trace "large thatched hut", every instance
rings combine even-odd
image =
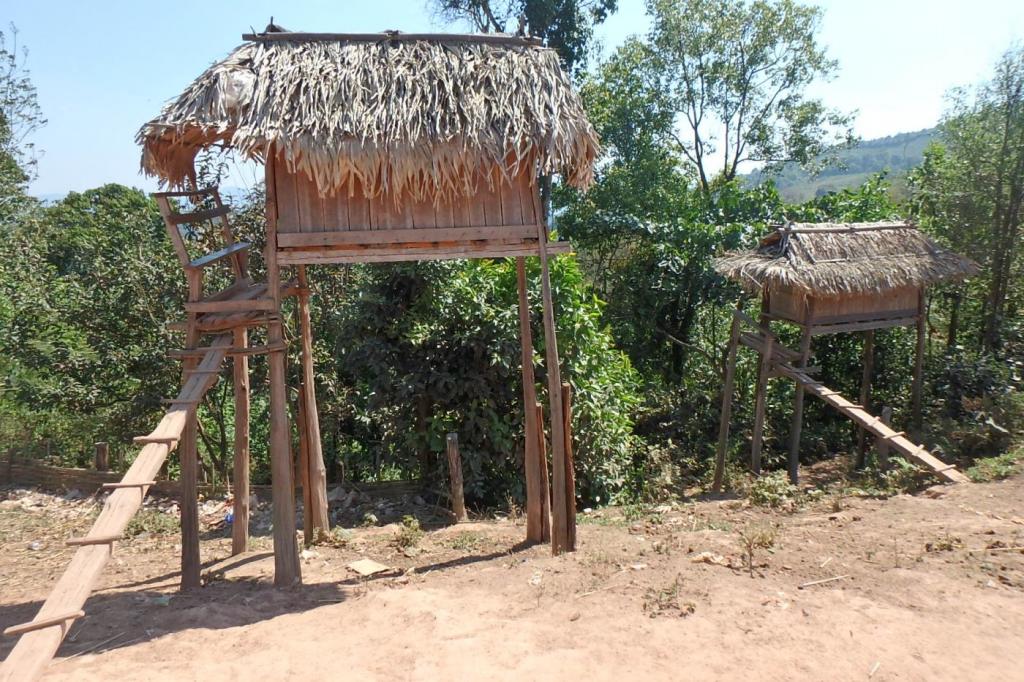
[[[276,246],[281,264],[537,254],[537,227],[542,221],[537,200],[537,178],[559,172],[570,185],[587,188],[599,143],[556,53],[530,38],[488,35],[416,35],[412,34],[334,35],[275,32],[256,35],[206,71],[139,132],[143,170],[174,186],[189,183],[198,151],[224,145],[242,156],[267,163],[267,185],[276,213]]]
[[[875,329],[916,325],[918,338],[912,393],[912,409],[915,426],[920,426],[922,372],[926,337],[925,289],[932,284],[965,278],[977,272],[977,264],[936,244],[911,223],[890,221],[866,223],[790,223],[778,226],[752,250],[727,253],[715,261],[716,270],[762,300],[759,327],[769,336],[771,322],[795,323],[802,331],[801,347],[788,358],[793,368],[806,369],[813,335],[861,331],[865,337],[860,406],[865,408],[870,396]],[[774,361],[763,354],[757,389],[751,463],[756,472],[759,468],[765,385]],[[796,481],[804,387],[798,383],[790,445],[790,477]],[[738,331],[738,316],[729,357],[735,358],[735,344],[745,339]],[[728,410],[723,402],[723,434],[727,434]],[[865,434],[862,429],[859,450],[863,459]],[[763,337],[759,349],[765,351]],[[720,440],[720,459],[724,444]]]
[[[585,189],[591,182],[599,141],[555,53],[533,38],[501,35],[292,33],[270,25],[265,33],[243,36],[245,43],[209,68],[138,131],[143,170],[178,192],[161,194],[169,234],[184,255],[178,226],[191,220],[168,204],[177,196],[196,194],[196,156],[208,149],[225,149],[265,165],[268,281],[248,313],[245,302],[223,300],[242,295],[225,291],[190,303],[192,311],[231,310],[230,323],[243,319],[266,323],[269,347],[284,341],[279,312],[281,296],[297,291],[301,313],[305,404],[301,413],[311,455],[306,470],[323,475],[310,346],[306,265],[477,257],[517,257],[519,274],[525,420],[528,539],[551,539],[554,552],[573,548],[575,515],[567,393],[561,381],[548,267],[549,256],[569,251],[566,243],[550,242],[540,195],[540,177],[558,174],[569,184]],[[286,583],[298,575],[291,527],[287,412],[283,398],[283,353],[271,352],[271,453],[275,475],[275,531],[275,552],[287,558],[277,568]],[[542,418],[535,393],[532,339],[524,260],[528,255],[540,257],[552,452],[550,506]],[[203,327],[201,319],[191,321],[185,349],[198,343]],[[296,268],[296,287],[290,288],[282,270]],[[217,209],[189,214],[203,218],[219,214]]]

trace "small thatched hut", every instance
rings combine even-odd
[[[764,356],[784,352],[788,365],[804,372],[807,367],[813,335],[857,331],[865,333],[864,360],[859,409],[867,407],[873,368],[874,329],[916,325],[918,338],[912,392],[913,421],[920,427],[922,378],[926,328],[925,291],[928,285],[967,277],[978,272],[977,264],[936,244],[910,223],[890,221],[869,223],[791,223],[777,227],[754,250],[727,253],[715,261],[715,269],[751,293],[761,295],[761,311],[756,340],[740,333],[741,314],[736,317],[729,352],[729,383],[737,343],[747,343],[762,353],[755,400],[755,419],[751,458],[753,470],[759,471],[765,388],[777,358]],[[796,481],[805,383],[798,382],[789,452],[789,474]],[[793,323],[802,328],[800,351],[779,350],[769,327],[773,321]],[[723,460],[731,401],[731,387],[724,398],[719,447],[719,462]],[[860,430],[859,461],[864,457],[864,429]],[[835,392],[817,392],[829,399]]]
[[[303,421],[309,444],[309,466],[322,479],[320,436],[314,395],[306,265],[478,257],[517,257],[526,432],[527,535],[530,540],[550,539],[555,553],[575,548],[575,519],[567,386],[561,383],[548,262],[549,255],[568,252],[568,243],[550,242],[539,190],[541,176],[559,174],[567,183],[585,189],[591,182],[599,143],[556,53],[533,38],[501,35],[292,33],[271,25],[264,34],[242,36],[246,42],[207,70],[138,131],[143,171],[182,191],[163,193],[159,200],[196,195],[196,156],[207,149],[225,149],[266,166],[266,281],[261,298],[243,298],[252,287],[215,294],[216,300],[190,299],[190,311],[230,310],[234,319],[265,320],[269,348],[284,347],[280,308],[284,269],[295,266],[298,291],[303,350]],[[283,352],[271,352],[271,458],[274,473],[275,549],[279,582],[288,584],[299,575],[294,543],[287,414],[283,396]],[[535,391],[532,341],[524,259],[527,255],[540,257],[552,453],[550,506],[542,421]],[[224,213],[220,209],[174,215],[168,203],[164,215],[172,240],[179,241],[178,225]],[[186,346],[198,344],[202,325],[191,322]],[[212,254],[185,264],[186,270],[221,257]]]
[[[764,313],[767,317],[811,326],[816,334],[914,324],[918,318],[921,292],[929,285],[975,274],[978,268],[972,261],[940,247],[913,225],[905,222],[877,222],[873,223],[792,223],[781,226],[763,239],[756,250],[729,253],[715,261],[716,270],[751,292],[763,295]]]

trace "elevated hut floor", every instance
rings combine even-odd
[[[930,494],[875,500],[828,495],[792,512],[745,507],[740,501],[700,502],[627,514],[615,508],[580,514],[579,552],[554,559],[545,545],[522,549],[520,521],[489,519],[456,526],[430,527],[419,541],[402,548],[399,525],[352,529],[336,545],[315,547],[303,558],[304,587],[275,591],[269,537],[257,533],[252,553],[228,559],[230,542],[217,533],[218,515],[204,516],[203,551],[205,588],[178,595],[176,536],[151,534],[120,543],[112,563],[44,679],[119,679],[131,670],[148,680],[207,679],[336,679],[340,670],[353,679],[529,679],[576,677],[599,680],[707,678],[808,679],[868,679],[932,679],[1011,679],[1017,675],[1019,652],[1024,646],[1024,553],[1024,530],[1019,509],[1024,477],[998,483],[943,487]],[[21,491],[0,492],[0,625],[27,620],[64,565],[62,538],[88,525],[90,502]],[[773,553],[755,551],[753,580],[744,567],[738,534],[752,528],[772,528]],[[363,557],[396,568],[372,579],[360,578],[345,567]],[[0,659],[10,651],[11,639],[0,640]],[[821,472],[811,466],[804,480],[816,480]]]

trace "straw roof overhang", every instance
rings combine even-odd
[[[880,294],[893,289],[909,286],[922,286],[971,276],[979,271],[977,264],[936,244],[912,224],[905,222],[875,222],[871,223],[790,223],[779,227],[763,239],[756,250],[728,253],[715,260],[714,267],[719,273],[737,282],[747,290],[756,293],[764,288],[787,287],[812,295],[831,297],[868,293]]]
[[[172,186],[181,186],[191,175],[196,154],[206,148],[223,145],[250,159],[265,160],[272,149],[282,155],[292,172],[305,171],[323,195],[358,182],[367,196],[410,193],[416,198],[474,194],[480,181],[493,182],[496,172],[511,177],[524,173],[562,173],[567,182],[584,190],[592,182],[599,141],[556,54],[533,39],[491,35],[313,34],[283,32],[244,36],[250,40],[208,69],[138,132],[137,141],[142,147],[142,170]]]

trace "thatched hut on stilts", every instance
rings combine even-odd
[[[266,325],[271,369],[271,455],[274,480],[274,534],[278,584],[289,584],[300,579],[296,552],[280,300],[290,292],[299,295],[303,351],[300,434],[309,458],[300,468],[311,473],[313,515],[324,506],[318,416],[312,384],[307,265],[465,258],[514,257],[518,259],[525,415],[529,540],[551,540],[555,553],[573,549],[574,499],[548,267],[548,258],[567,251],[567,243],[549,242],[537,178],[559,172],[568,184],[587,188],[599,142],[555,53],[530,38],[497,35],[318,34],[275,31],[243,37],[247,42],[210,68],[139,131],[143,169],[173,188],[194,188],[196,155],[217,146],[266,165],[266,284],[254,295],[250,284],[238,284],[235,292],[193,292],[185,351],[197,346],[203,334],[228,328]],[[540,257],[552,451],[550,533],[548,529],[547,465],[535,391],[524,257]],[[186,215],[168,215],[170,236],[191,219]],[[286,282],[283,271],[294,267],[296,280]],[[196,541],[182,551],[196,556]]]
[[[741,343],[760,352],[750,464],[753,473],[760,473],[767,382],[771,376],[784,376],[797,382],[789,445],[788,468],[790,481],[797,482],[805,391],[818,396],[860,425],[859,460],[863,460],[866,431],[950,480],[963,480],[963,476],[869,413],[875,330],[903,326],[916,327],[917,341],[912,383],[911,413],[915,431],[920,431],[924,356],[927,332],[925,298],[927,286],[969,276],[979,271],[975,263],[936,244],[910,222],[888,222],[865,223],[789,223],[775,228],[754,250],[729,253],[716,260],[715,269],[761,299],[760,319],[755,322],[736,310],[729,343],[714,487],[721,487],[729,430],[736,349]],[[859,404],[851,403],[811,378],[813,368],[808,367],[813,336],[855,331],[864,335],[863,368]],[[773,322],[792,324],[801,329],[799,350],[784,349],[770,329]],[[753,331],[743,332],[744,323]]]

